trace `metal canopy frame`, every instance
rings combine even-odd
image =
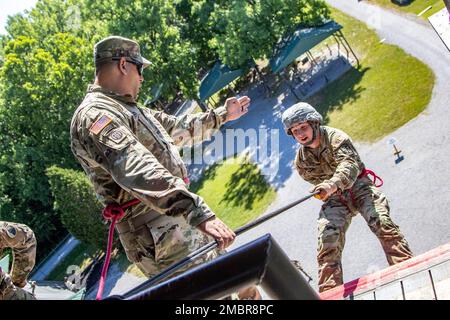
[[[341,30],[339,30],[334,34],[332,35],[336,42],[338,46],[338,53],[340,49],[341,44],[343,46],[346,52],[346,57],[348,61],[349,58],[349,54],[350,52],[355,59],[357,63],[357,67],[359,68],[360,64],[358,57],[357,57],[347,40],[343,34]]]
[[[338,55],[340,55],[340,51],[341,45],[345,49],[346,53],[347,60],[349,60],[350,52],[356,61],[357,67],[359,69],[360,63],[358,58],[345,37],[341,29],[339,29],[330,34],[336,42],[338,46]],[[301,100],[299,96],[297,95],[293,86],[289,83],[289,79],[284,75],[282,70],[280,73],[284,82],[288,87],[290,91],[295,97],[297,100]],[[310,50],[306,50],[305,53],[308,58],[312,64],[318,65],[316,61]],[[324,75],[326,83],[330,82],[326,74]],[[329,51],[331,49],[328,47]]]

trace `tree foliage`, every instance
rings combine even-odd
[[[0,146],[0,190],[2,194],[0,198],[0,215],[1,219],[24,222],[32,227],[40,244],[39,257],[64,236],[66,232],[53,209],[53,202],[45,169],[54,164],[73,169],[78,166],[70,151],[69,140],[69,125],[73,111],[82,99],[93,70],[90,62],[92,51],[90,43],[80,36],[68,31],[68,27],[60,21],[70,2],[50,1],[42,1],[27,15],[17,15],[9,19],[7,29],[9,33],[4,39],[3,54],[3,62],[0,72],[1,85],[0,98],[0,132],[2,139]]]
[[[322,24],[329,16],[329,10],[322,0],[229,0],[225,1],[201,0],[179,0],[176,7],[184,22],[182,26],[184,31],[182,34],[194,44],[200,52],[208,52],[208,57],[201,56],[203,61],[208,61],[212,57],[218,58],[223,62],[233,67],[238,68],[247,65],[248,59],[263,59],[270,58],[274,48],[279,41],[300,27],[308,27]]]
[[[198,80],[196,74],[196,56],[189,39],[181,39],[179,20],[172,1],[158,0],[127,0],[112,2],[108,0],[87,0],[89,10],[99,21],[107,21],[106,26],[109,34],[123,36],[134,39],[140,43],[142,55],[151,61],[153,65],[144,72],[145,80],[141,94],[144,98],[149,95],[152,88],[163,84],[162,94],[166,101],[173,99],[180,91],[187,97],[195,97],[198,90]]]
[[[210,46],[216,49],[221,60],[232,67],[242,67],[250,58],[259,59],[270,58],[274,48],[281,39],[294,31],[300,26],[305,27],[322,24],[329,14],[328,9],[324,6],[322,1],[300,0],[257,0],[253,1],[241,0],[227,1],[227,5],[216,9],[212,18],[216,24],[224,26],[222,32],[218,32],[210,41]]]
[[[54,208],[60,215],[63,224],[71,234],[81,241],[90,244],[92,244],[101,249],[105,248],[107,237],[107,226],[102,223],[101,212],[102,206],[97,199],[93,191],[92,185],[84,173],[77,170],[63,169],[56,166],[53,166],[47,169],[46,173],[49,179],[52,193],[54,197]]]

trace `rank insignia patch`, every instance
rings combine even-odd
[[[110,138],[115,141],[117,141],[121,140],[123,136],[122,132],[118,131],[115,131],[111,133]]]
[[[93,124],[89,130],[91,132],[97,135],[98,134],[110,123],[112,122],[112,119],[105,115],[104,115]]]

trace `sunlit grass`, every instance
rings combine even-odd
[[[343,32],[350,44],[357,54],[360,60],[360,67],[353,69],[308,100],[325,116],[327,125],[340,128],[352,136],[355,140],[368,141],[375,141],[402,126],[422,112],[430,102],[434,81],[434,75],[429,67],[396,46],[382,43],[376,33],[361,22],[333,9],[332,14],[334,19],[343,26]]]
[[[425,9],[430,6],[432,6],[432,8],[420,16],[425,19],[432,15],[440,10],[446,6],[442,0],[413,0],[410,4],[401,6],[394,3],[390,0],[367,0],[368,2],[373,3],[392,9],[402,12],[409,13],[417,15]]]
[[[192,191],[200,195],[221,220],[233,229],[241,226],[254,219],[264,212],[276,196],[276,192],[266,181],[255,164],[250,163],[245,157],[235,157],[228,159],[221,164],[214,165],[207,170],[199,181],[192,185]]]

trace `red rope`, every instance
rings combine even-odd
[[[364,169],[358,177],[359,178],[365,177],[370,175],[373,176],[373,184],[377,187],[381,187],[384,183],[382,179],[371,170],[369,169]],[[354,206],[356,207],[356,201],[353,193],[351,187],[348,191],[353,205]],[[340,201],[346,206],[347,206],[348,210],[351,211],[347,204],[346,200],[342,194],[339,194]],[[377,185],[375,181],[379,180],[380,184]]]
[[[109,267],[113,241],[114,235],[114,228],[117,221],[122,218],[125,214],[125,209],[141,202],[139,199],[133,199],[121,205],[111,204],[105,207],[102,212],[103,216],[106,220],[111,220],[111,224],[109,228],[107,250],[104,264],[102,270],[99,286],[96,298],[96,300],[101,300],[107,275],[107,272]],[[188,186],[190,183],[189,178],[186,177],[182,179]]]
[[[111,224],[109,229],[107,251],[104,264],[102,270],[99,286],[96,298],[96,300],[101,300],[107,275],[109,265],[114,235],[114,228],[117,221],[122,218],[125,214],[125,209],[141,202],[139,199],[134,199],[122,205],[111,204],[105,207],[102,213],[104,218],[107,220],[111,220]]]
[[[364,169],[358,177],[358,178],[362,178],[362,177],[370,175],[373,176],[373,182],[376,187],[381,187],[383,184],[384,183],[381,177],[377,176],[373,171],[368,169]],[[378,179],[380,182],[381,183],[377,185],[376,182]]]

